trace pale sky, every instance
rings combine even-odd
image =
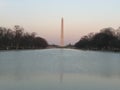
[[[118,28],[120,25],[120,0],[0,0],[0,26],[6,27],[10,27],[11,28],[15,25],[19,25],[25,28],[25,31],[31,32],[35,32],[40,36],[44,38],[51,44],[59,44],[60,42],[60,23],[61,17],[64,17],[65,25],[65,44],[72,43],[74,43],[73,44],[79,40],[81,36],[85,35],[91,32],[98,32],[100,29],[108,27]]]

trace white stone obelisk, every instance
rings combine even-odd
[[[62,16],[61,21],[61,47],[65,46],[64,45],[64,20]]]

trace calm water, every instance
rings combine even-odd
[[[17,51],[0,51],[0,90],[120,90],[120,53],[100,52],[88,51],[84,51],[68,49],[48,49],[46,50],[37,50]]]

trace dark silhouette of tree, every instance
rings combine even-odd
[[[38,37],[37,37],[32,41],[34,42],[34,46],[38,48],[41,47],[45,48],[46,46],[47,48],[47,41],[46,43],[45,39]],[[42,45],[41,43],[42,41]]]
[[[18,25],[17,24],[14,28],[14,30],[5,28],[4,27],[0,27],[0,49],[4,49],[2,50],[7,49],[33,49],[46,48],[48,45],[47,41],[43,38],[39,37],[36,37],[36,33],[32,33],[24,32],[24,29]]]
[[[20,47],[20,44],[23,42],[21,40],[23,36],[23,30],[25,30],[18,25],[17,25],[14,27],[15,31],[15,39],[14,37],[16,49]]]
[[[74,45],[76,48],[85,49],[100,50],[118,50],[119,52],[120,48],[120,29],[118,30],[119,29],[116,30],[112,28],[105,28],[101,30],[100,31],[99,33],[91,34],[88,35],[83,37]]]

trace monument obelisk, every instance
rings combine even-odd
[[[61,21],[61,47],[65,46],[64,45],[64,20],[62,16]]]
[[[64,69],[63,59],[64,61],[64,59],[62,55],[63,53],[63,49],[61,49],[61,54],[60,67],[60,83],[64,82],[63,81],[63,77],[64,71],[63,73]],[[63,48],[64,46],[64,20],[62,16],[61,21],[61,35],[60,40],[61,38],[60,43],[60,47]]]

